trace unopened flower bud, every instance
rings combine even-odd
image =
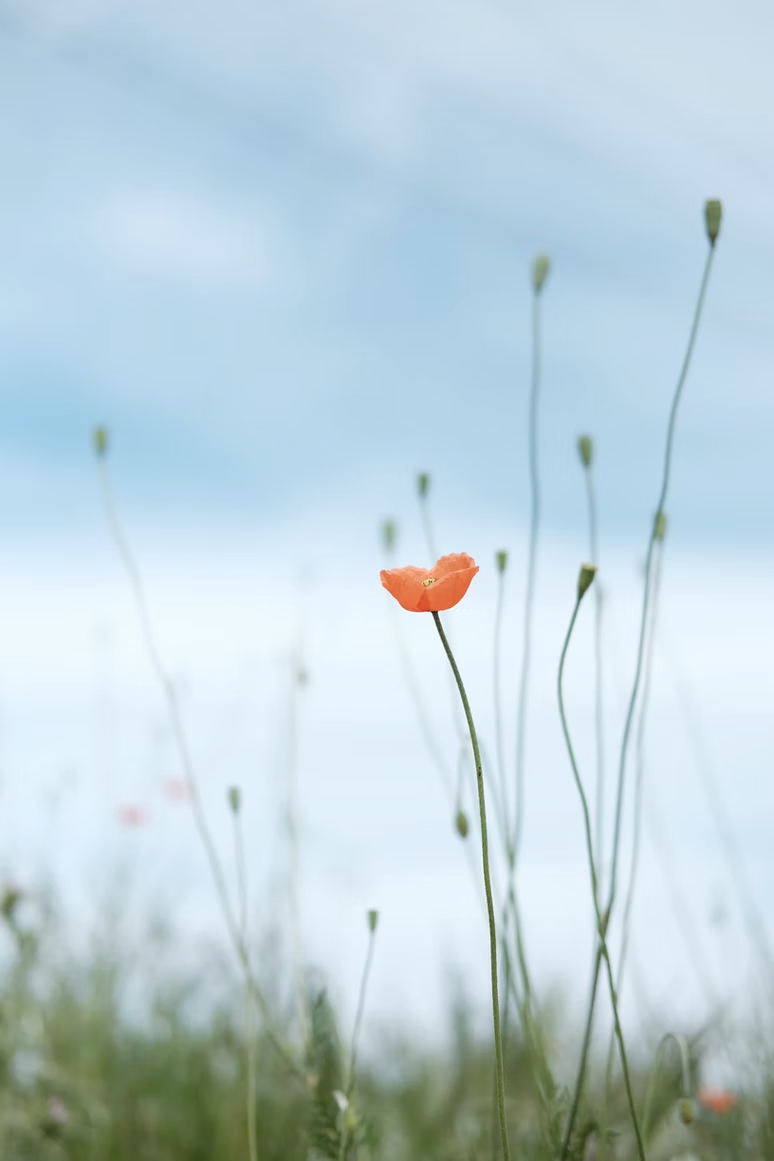
[[[533,278],[533,287],[536,294],[540,292],[548,275],[550,267],[550,259],[545,255],[539,255],[534,259],[532,272]]]
[[[469,825],[466,813],[461,808],[457,813],[455,821],[455,825],[458,833],[463,839],[467,837],[469,830]]]
[[[722,205],[719,199],[711,199],[706,201],[705,206],[705,220],[707,233],[711,246],[714,246],[720,230],[722,215]]]
[[[235,815],[239,813],[241,805],[241,792],[239,786],[233,786],[228,789],[228,800],[230,808]]]
[[[663,541],[665,537],[667,526],[667,517],[663,510],[659,510],[655,516],[654,527],[654,539],[658,541]]]
[[[420,498],[424,498],[428,493],[430,485],[430,478],[429,474],[423,472],[418,475],[417,482],[418,493]]]
[[[94,429],[93,436],[93,442],[95,451],[98,457],[104,457],[107,451],[109,438],[107,429],[103,426],[98,426]]]
[[[395,544],[396,536],[396,526],[394,521],[388,519],[383,521],[381,529],[383,546],[386,551],[391,551]]]
[[[378,922],[379,914],[378,910],[370,909],[367,914],[369,931],[374,934],[376,930]]]
[[[578,437],[577,444],[579,454],[582,462],[585,467],[590,467],[593,457],[593,441],[591,436],[585,434]]]
[[[679,1103],[678,1109],[679,1117],[682,1123],[687,1126],[691,1124],[695,1120],[696,1110],[694,1101],[690,1098],[683,1098]]]
[[[578,579],[577,590],[578,598],[579,602],[593,582],[597,571],[597,566],[589,563],[584,563],[581,567]]]
[[[499,550],[496,554],[496,562],[498,571],[501,575],[504,573],[507,565],[507,552],[504,550]]]

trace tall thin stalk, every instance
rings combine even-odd
[[[378,912],[370,909],[368,916],[369,939],[365,963],[361,980],[345,1084],[345,1099],[344,1120],[339,1140],[339,1161],[345,1161],[348,1133],[346,1115],[349,1110],[349,1104],[355,1081],[358,1046],[367,990],[373,959],[378,921]]]
[[[290,1052],[273,1028],[268,1004],[252,972],[247,949],[231,904],[223,866],[207,822],[195,768],[191,755],[175,688],[162,662],[156,642],[142,579],[119,520],[113,497],[106,460],[108,432],[98,427],[94,436],[104,508],[112,536],[130,583],[147,654],[164,696],[175,742],[184,775],[190,789],[193,816],[198,834],[204,848],[219,903],[229,936],[253,997],[265,1021],[267,1034],[276,1051],[293,1074],[300,1079],[302,1074]]]
[[[656,550],[654,564],[654,583],[645,650],[642,695],[640,702],[635,751],[634,813],[631,856],[628,885],[622,917],[621,940],[616,984],[619,997],[621,993],[629,941],[631,918],[636,887],[642,836],[642,809],[645,763],[645,730],[649,705],[653,666],[654,647],[662,573],[665,519],[662,513],[661,527],[657,525]],[[609,1093],[612,1071],[614,1041],[611,1035],[608,1051],[606,1071],[606,1092]]]
[[[595,821],[595,839],[598,880],[602,882],[604,841],[605,779],[605,760],[602,635],[603,592],[601,584],[594,585],[595,612],[594,633],[596,766]],[[578,449],[583,467],[586,489],[590,554],[589,561],[598,568],[600,563],[599,556],[598,515],[593,470],[593,442],[591,436],[583,435],[578,440]]]
[[[532,359],[528,417],[528,453],[530,488],[530,514],[523,629],[523,637],[516,726],[516,778],[512,845],[513,849],[513,874],[519,857],[523,828],[524,800],[524,777],[527,699],[530,671],[535,581],[540,513],[540,486],[538,456],[538,409],[541,372],[540,313],[541,292],[549,269],[549,260],[543,255],[535,260],[533,268],[532,325]]]
[[[628,746],[635,708],[640,687],[651,584],[653,550],[656,539],[659,516],[664,511],[670,478],[676,419],[700,325],[720,225],[721,207],[718,201],[708,201],[705,205],[705,217],[709,246],[685,355],[673,396],[668,423],[660,493],[649,539],[646,559],[641,613],[634,681],[627,709],[619,759],[616,793],[615,817],[609,890],[605,912],[608,924],[616,897],[617,874]],[[589,1008],[593,1011],[602,958],[599,954],[595,960]],[[584,1050],[576,1083],[576,1093],[582,1087],[588,1044],[584,1041]],[[565,1135],[565,1141],[569,1142],[574,1122],[572,1111]],[[578,1102],[574,1100],[571,1108],[577,1113]]]
[[[583,596],[592,582],[596,571],[593,566],[583,565],[579,576],[577,597],[560,658],[557,683],[558,697],[562,728],[576,786],[582,805],[587,853],[599,942],[600,955],[606,966],[615,1029],[624,1077],[625,1088],[640,1161],[646,1161],[644,1147],[632,1091],[628,1060],[619,1015],[616,991],[611,962],[606,940],[606,932],[609,915],[601,913],[590,817],[585,791],[579,773],[566,719],[563,691],[563,675],[568,648]],[[593,994],[589,1008],[593,1006],[595,998]]]
[[[249,984],[245,980],[245,1031],[247,1074],[246,1097],[246,1113],[248,1144],[249,1161],[258,1161],[255,1097],[256,1087],[256,1063],[253,1000]],[[246,860],[241,825],[241,793],[238,787],[231,787],[228,796],[232,814],[234,845],[236,863],[240,930],[243,943],[248,949],[248,911],[249,907]]]
[[[475,761],[481,832],[483,872],[489,928],[491,985],[497,1080],[497,1100],[504,1161],[510,1161],[510,1150],[505,1105],[504,1070],[499,1002],[499,988],[497,958],[497,935],[490,873],[488,836],[483,772],[477,735],[466,691],[455,659],[437,612],[432,612],[433,619],[456,682],[466,719]]]

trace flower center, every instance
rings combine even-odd
[[[429,587],[435,583],[436,583],[436,578],[432,577],[428,577],[422,581],[423,587]]]

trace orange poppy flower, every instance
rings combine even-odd
[[[462,553],[441,557],[431,570],[410,566],[380,571],[381,584],[408,612],[439,612],[452,608],[464,597],[473,578],[480,569],[469,555]]]
[[[732,1092],[725,1090],[720,1090],[700,1089],[697,1095],[700,1104],[710,1111],[719,1114],[725,1114],[731,1111],[738,1103],[737,1096]]]

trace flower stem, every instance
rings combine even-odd
[[[376,926],[369,926],[369,938],[367,954],[361,981],[352,1038],[345,1090],[345,1095],[348,1103],[354,1087],[358,1044],[363,1015],[368,982],[370,975],[375,946]],[[348,1136],[346,1117],[345,1118],[339,1141],[339,1161],[345,1161]]]
[[[597,870],[598,878],[602,879],[604,842],[604,825],[605,771],[602,662],[602,609],[603,599],[602,588],[598,583],[594,585],[595,613],[594,647],[595,651],[595,718],[597,779],[596,784],[595,827]],[[592,466],[590,462],[584,466],[587,497],[589,528],[590,563],[599,567],[598,525],[597,508]]]
[[[247,1076],[246,1093],[246,1115],[249,1161],[258,1161],[255,1097],[256,1085],[256,1064],[253,999],[246,977],[245,982],[245,997],[244,1002]],[[248,950],[248,896],[246,863],[239,811],[233,811],[234,844],[237,870],[237,879],[239,910],[239,926],[243,945]]]
[[[563,688],[564,667],[569,644],[582,599],[582,594],[577,597],[561,654],[558,675],[558,698],[562,728],[575,782],[581,801],[584,819],[585,837],[599,941],[599,950],[606,967],[616,1036],[618,1042],[628,1103],[636,1139],[639,1161],[646,1161],[644,1148],[632,1091],[626,1049],[619,1017],[616,990],[606,938],[607,913],[603,916],[600,906],[590,818],[586,795],[580,777],[567,723],[564,705]],[[596,988],[593,989],[590,1005],[590,1010],[594,1004]]]
[[[483,772],[478,740],[468,699],[461,676],[437,612],[432,612],[434,622],[451,667],[459,692],[468,726],[475,761],[481,831],[483,871],[489,929],[492,1003],[497,1077],[497,1099],[504,1161],[510,1161],[510,1150],[505,1109],[504,1071],[499,1004],[497,959],[497,935],[489,863],[488,837]]]
[[[533,295],[532,324],[532,365],[528,423],[529,439],[528,446],[530,485],[530,523],[524,615],[524,632],[517,718],[516,759],[516,787],[512,844],[514,855],[514,873],[520,850],[523,822],[524,776],[527,696],[531,655],[531,641],[540,503],[537,442],[538,438],[538,400],[540,380],[540,294],[536,289]]]
[[[252,972],[247,948],[232,908],[222,863],[209,827],[174,685],[164,666],[157,646],[142,579],[120,522],[113,499],[109,473],[104,458],[101,454],[99,465],[104,508],[112,536],[130,582],[147,654],[165,698],[171,726],[183,772],[190,789],[194,821],[206,854],[217,896],[229,936],[246,979],[247,986],[264,1019],[268,1037],[281,1059],[296,1078],[301,1079],[302,1074],[291,1052],[273,1028],[268,1003]]]
[[[627,710],[619,758],[610,882],[605,915],[609,922],[616,895],[616,883],[621,831],[623,798],[628,746],[642,674],[646,631],[651,588],[652,561],[656,537],[658,516],[664,509],[669,483],[676,418],[700,324],[715,248],[711,241],[706,260],[686,351],[674,393],[669,417],[660,495],[650,534],[645,565],[645,574],[635,674]],[[598,983],[601,960],[597,958],[590,1004],[592,1012]]]

